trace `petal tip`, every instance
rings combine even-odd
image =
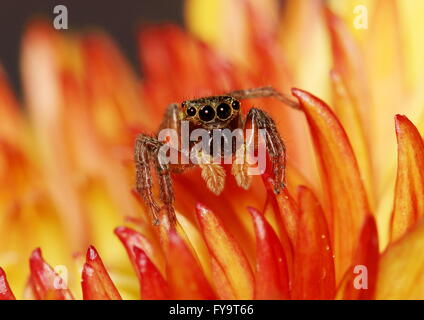
[[[94,247],[95,246],[90,245],[87,251],[86,257],[87,261],[91,261],[95,260],[98,256],[98,252],[97,251]]]
[[[255,218],[259,216],[261,216],[261,214],[258,209],[257,209],[253,207],[248,206],[247,209],[249,213],[250,213],[253,218]]]
[[[42,252],[40,248],[37,248],[31,253],[30,260],[34,260],[35,258],[35,260],[42,259]]]
[[[199,217],[203,217],[209,213],[210,213],[210,209],[205,206],[205,205],[201,203],[197,203],[196,206],[196,210]]]

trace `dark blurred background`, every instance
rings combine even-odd
[[[136,37],[137,27],[146,23],[174,22],[179,24],[183,24],[183,0],[121,0],[117,1],[95,0],[1,0],[0,5],[0,64],[5,68],[15,92],[20,96],[21,88],[19,70],[19,54],[21,37],[26,24],[29,19],[39,16],[51,19],[52,23],[55,16],[52,11],[56,5],[65,5],[68,10],[68,23],[69,31],[92,27],[100,28],[111,35],[134,66],[138,66]]]

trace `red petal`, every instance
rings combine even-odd
[[[374,298],[376,286],[379,257],[379,250],[377,229],[375,221],[373,216],[369,215],[365,220],[356,252],[356,256],[351,267],[348,271],[338,291],[337,298],[353,300],[369,300]],[[367,287],[363,289],[359,289],[355,288],[355,282],[358,276],[362,275],[367,277]],[[365,267],[366,275],[362,272],[358,272],[363,269],[356,269],[359,267]]]
[[[297,97],[306,116],[314,143],[320,171],[323,188],[323,192],[326,202],[326,216],[334,245],[337,279],[341,278],[350,265],[355,253],[356,246],[364,219],[369,212],[368,202],[356,159],[350,143],[344,130],[340,123],[328,106],[322,101],[307,92],[297,89],[292,89],[293,95]]]
[[[8,282],[6,278],[6,275],[3,269],[0,266],[0,300],[15,300],[15,297],[9,286]]]
[[[167,268],[168,282],[172,299],[217,299],[211,288],[197,260],[179,235],[175,231],[171,230],[169,233],[169,249],[167,259]]]
[[[213,53],[207,46],[185,32],[181,28],[171,25],[166,25],[159,28],[144,28],[140,36],[140,59],[145,77],[143,85],[149,105],[162,109],[171,101],[181,101],[193,96],[193,92],[199,96],[206,96],[218,92],[229,91],[233,81],[228,65],[221,57]],[[168,90],[157,90],[158,84]],[[158,116],[162,113],[156,112]],[[174,70],[170,74],[169,70]]]
[[[150,120],[154,111],[149,108],[145,108],[141,103],[139,93],[138,80],[135,74],[113,41],[103,34],[95,33],[85,35],[82,39],[80,47],[83,57],[86,83],[89,102],[93,112],[112,112],[117,115],[108,121],[109,132],[116,132],[122,140],[129,137],[121,132],[121,125],[127,125],[131,128],[142,126],[147,127],[151,126]],[[109,101],[113,100],[113,103],[107,105],[99,103],[105,99]],[[142,111],[145,116],[140,118],[137,113]],[[101,108],[101,110],[96,110],[96,107]]]
[[[128,255],[133,265],[134,269],[138,272],[137,268],[136,257],[134,251],[135,247],[142,249],[150,258],[157,268],[162,271],[161,265],[162,266],[164,265],[162,255],[157,252],[154,248],[152,243],[144,236],[138,232],[130,228],[126,227],[119,227],[115,229],[115,233],[118,237],[125,247]]]
[[[197,204],[197,215],[203,236],[213,260],[212,268],[213,272],[213,276],[217,292],[220,296],[226,292],[225,298],[230,298],[227,294],[231,294],[231,298],[242,299],[252,299],[254,291],[254,279],[252,271],[245,255],[238,244],[231,235],[227,233],[222,223],[215,214],[201,204]]]
[[[141,298],[145,300],[160,300],[167,299],[168,295],[168,287],[166,282],[160,272],[156,267],[151,261],[143,250],[137,247],[134,247],[134,251],[136,268],[140,283],[140,288]]]
[[[41,251],[38,247],[38,249],[34,250],[30,258],[30,269],[31,273],[30,278],[30,283],[31,287],[34,297],[38,300],[72,300],[73,297],[69,289],[64,288],[64,283],[62,278],[54,271],[52,267],[45,262],[42,257]]]
[[[291,242],[294,246],[297,238],[297,227],[299,216],[299,212],[296,204],[286,187],[277,195],[276,195],[273,190],[274,181],[268,177],[264,177],[264,182],[268,192],[268,196],[267,200],[270,201],[275,211],[277,205],[280,212],[280,218],[283,224],[282,227],[289,238]],[[280,234],[282,233],[280,230]]]
[[[395,199],[391,225],[391,235],[392,241],[397,240],[409,230],[424,213],[424,144],[420,134],[415,126],[404,116],[396,115],[396,130],[398,142],[398,168],[395,193]]]
[[[84,265],[82,273],[82,284],[83,300],[122,300],[121,296],[113,283],[98,253],[94,247],[90,246],[87,251],[86,258],[86,262]]]
[[[304,187],[299,187],[299,198],[298,202],[300,207],[301,215],[299,222],[298,237],[295,250],[295,266],[297,266],[293,287],[293,299],[333,299],[335,292],[335,272],[333,255],[328,228],[324,214],[317,200],[310,190]]]
[[[289,286],[288,269],[285,254],[280,242],[273,229],[265,219],[262,213],[253,208],[247,208],[252,216],[254,224],[256,237],[256,265],[255,288],[255,299],[273,300],[289,298]]]
[[[272,219],[276,219],[277,228],[278,232],[278,236],[281,243],[286,260],[287,268],[288,266],[289,279],[293,279],[294,269],[294,246],[296,242],[299,214],[297,206],[287,189],[283,189],[277,196],[274,192],[273,181],[269,178],[263,177],[265,185],[267,188],[267,203],[264,210],[267,219],[272,223]]]

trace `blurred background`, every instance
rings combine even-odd
[[[28,20],[38,16],[54,20],[53,8],[57,5],[64,5],[68,8],[69,22],[69,30],[84,28],[94,28],[104,30],[113,37],[129,60],[134,66],[138,65],[136,54],[136,36],[137,28],[143,24],[150,23],[173,22],[181,25],[183,21],[183,0],[136,0],[114,1],[93,0],[87,1],[57,0],[43,0],[31,1],[19,0],[15,1],[7,0],[1,2],[0,9],[0,63],[5,69],[9,77],[11,84],[17,93],[22,94],[21,83],[19,79],[19,48],[23,33]]]

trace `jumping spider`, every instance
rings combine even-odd
[[[284,188],[285,178],[286,156],[284,144],[273,120],[266,112],[256,108],[251,108],[245,117],[241,112],[240,100],[254,98],[271,97],[279,100],[295,109],[299,109],[298,104],[271,87],[258,88],[235,91],[222,95],[207,97],[185,101],[181,105],[172,104],[168,107],[158,132],[163,129],[173,129],[180,134],[181,122],[188,120],[190,131],[200,127],[210,132],[215,128],[240,129],[245,130],[249,128],[253,130],[262,129],[266,131],[266,149],[271,159],[273,176],[275,183],[275,192],[279,193],[280,188]],[[136,181],[136,189],[150,210],[155,225],[159,224],[158,214],[161,209],[153,197],[152,184],[151,163],[156,167],[160,188],[160,198],[167,212],[170,221],[173,226],[176,220],[173,204],[174,200],[174,195],[171,177],[171,173],[180,173],[195,164],[172,164],[161,162],[161,155],[159,151],[164,142],[157,140],[157,133],[154,137],[140,133],[136,138],[135,147]],[[220,193],[224,186],[225,172],[221,166],[215,164],[210,166],[201,164],[202,176],[210,190],[216,194]],[[243,167],[233,164],[232,172],[239,186],[248,189],[250,181]],[[233,150],[232,156],[236,155],[237,150]],[[182,151],[176,146],[178,153]],[[190,148],[194,145],[190,143]]]

